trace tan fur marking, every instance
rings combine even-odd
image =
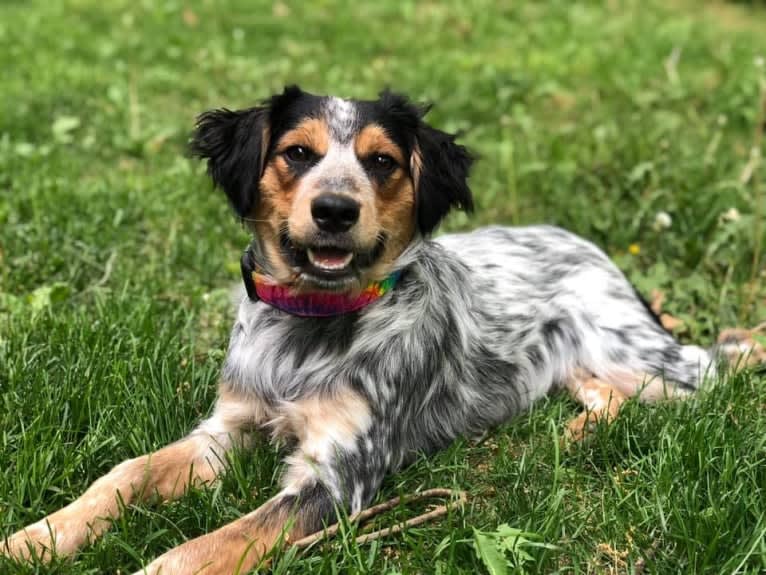
[[[584,438],[589,430],[599,421],[610,422],[616,418],[623,403],[627,400],[627,396],[614,386],[591,375],[583,370],[577,370],[566,383],[566,387],[574,399],[584,405],[586,410],[569,423],[567,429],[567,437],[572,440],[578,441]]]
[[[280,542],[294,541],[306,535],[301,528],[299,520],[290,524],[291,509],[279,495],[254,511],[215,531],[187,542],[167,552],[155,560],[143,570],[135,574],[163,575],[167,574],[180,575],[231,575],[235,573],[247,573],[256,566],[267,563],[262,560],[270,549]]]
[[[318,155],[323,156],[327,153],[329,146],[329,128],[323,119],[311,118],[303,121],[294,128],[284,134],[279,140],[276,149],[278,155],[291,146],[302,146],[308,148]]]
[[[341,446],[345,449],[355,449],[357,438],[368,430],[371,423],[371,415],[369,406],[360,394],[345,388],[329,397],[317,396],[296,402],[286,403],[280,406],[278,416],[269,424],[275,437],[298,440],[298,450],[288,458],[288,470],[283,480],[283,485],[289,490],[295,490],[308,482],[317,478],[320,464],[334,457],[336,446]]]
[[[256,207],[251,227],[264,246],[275,277],[280,283],[291,283],[294,274],[290,267],[284,262],[279,247],[279,239],[280,227],[284,225],[290,215],[294,199],[297,194],[300,182],[291,171],[282,156],[275,156],[267,166],[260,184],[260,202]]]
[[[207,422],[219,422],[224,430],[249,430],[254,429],[262,425],[271,417],[271,409],[260,400],[253,397],[245,396],[232,390],[225,384],[220,384],[218,391],[218,397],[211,417],[200,426],[204,427]]]
[[[387,234],[388,240],[385,251],[379,260],[369,273],[370,279],[382,279],[390,273],[391,266],[396,259],[411,242],[415,232],[415,193],[412,181],[403,171],[398,170],[378,188],[375,199],[378,223],[379,229]]]
[[[299,239],[311,237],[316,232],[317,228],[312,215],[312,203],[323,191],[319,185],[312,181],[313,174],[309,174],[301,183],[298,187],[294,196],[292,196],[288,222],[291,236]]]
[[[422,154],[420,150],[419,145],[416,143],[413,149],[412,154],[410,160],[410,168],[412,175],[414,187],[416,191],[418,186],[420,177],[422,173],[423,165]]]
[[[380,184],[375,183],[375,211],[377,218],[373,225],[386,234],[389,239],[386,248],[378,263],[369,271],[367,281],[385,278],[390,272],[392,264],[412,240],[415,232],[415,188],[421,162],[416,148],[410,160],[413,177],[409,177],[401,167],[405,162],[402,151],[388,136],[382,127],[373,124],[364,128],[355,141],[355,152],[361,159],[377,152],[387,154],[394,158],[400,167],[394,170],[387,179]]]
[[[343,389],[328,397],[316,396],[295,402],[285,403],[280,406],[280,419],[274,426],[276,435],[290,435],[299,441],[302,446],[323,443],[327,438],[342,442],[345,438],[354,438],[368,429],[371,421],[370,410],[366,401],[357,393],[349,389]]]
[[[395,159],[399,166],[403,165],[405,160],[401,149],[391,139],[382,127],[376,124],[370,124],[362,129],[360,133],[356,136],[354,143],[354,149],[358,158],[365,158],[375,154],[385,154],[390,156]]]

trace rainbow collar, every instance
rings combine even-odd
[[[304,317],[330,317],[350,313],[361,309],[372,303],[393,289],[402,273],[397,270],[383,280],[370,282],[356,297],[341,293],[319,292],[294,294],[291,286],[277,283],[258,266],[250,248],[243,255],[241,261],[242,274],[247,293],[251,301],[262,301],[289,314]]]

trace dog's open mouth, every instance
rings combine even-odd
[[[319,247],[313,248],[309,247],[306,251],[308,260],[312,266],[324,271],[337,272],[349,267],[354,257],[353,252],[335,247]]]
[[[353,244],[350,238],[343,236],[337,236],[328,237],[320,234],[312,238],[304,245],[293,240],[285,231],[280,236],[280,245],[282,253],[287,261],[304,279],[313,280],[329,288],[337,288],[359,276],[360,272],[374,264],[382,254],[384,250],[386,237],[382,234],[371,249],[361,249]]]

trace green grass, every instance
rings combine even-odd
[[[197,113],[214,106],[246,106],[295,81],[311,91],[370,98],[386,85],[437,104],[430,117],[441,128],[465,131],[464,140],[482,156],[471,181],[479,209],[474,218],[452,217],[444,229],[463,229],[486,223],[554,222],[582,234],[604,247],[642,290],[663,289],[670,312],[686,321],[680,338],[709,344],[719,328],[766,319],[766,169],[760,163],[743,182],[759,116],[759,92],[765,80],[766,14],[763,4],[641,1],[581,2],[351,2],[271,3],[162,0],[38,2],[0,4],[0,432],[0,530],[8,533],[72,500],[112,465],[182,437],[209,410],[231,319],[227,293],[238,280],[237,261],[247,237],[183,146]],[[473,529],[492,532],[503,523],[532,533],[555,549],[530,547],[519,573],[633,573],[683,573],[760,573],[766,570],[766,378],[743,374],[724,386],[686,403],[627,407],[622,418],[584,444],[560,452],[558,438],[578,407],[563,397],[549,399],[478,444],[462,441],[386,480],[380,499],[436,485],[469,490],[471,500],[463,512],[370,545],[354,546],[349,534],[303,553],[283,552],[274,564],[273,573],[483,573],[472,545]],[[250,510],[275,492],[280,456],[266,445],[234,457],[234,471],[216,488],[195,491],[173,504],[131,507],[104,538],[68,562],[24,567],[0,559],[0,573],[122,574],[188,538],[213,529]],[[655,230],[655,215],[662,210],[673,216],[670,229]],[[397,510],[380,524],[412,515],[416,510]]]

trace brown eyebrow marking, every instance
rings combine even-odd
[[[354,147],[357,157],[361,158],[365,158],[375,153],[378,153],[390,155],[400,166],[405,166],[405,162],[402,150],[399,146],[395,144],[380,125],[376,124],[370,124],[362,129],[355,138]]]
[[[309,148],[315,153],[321,156],[326,155],[329,147],[329,127],[323,119],[315,118],[311,118],[302,121],[294,128],[285,133],[280,139],[277,148],[277,153],[281,153],[291,146],[304,146]]]

